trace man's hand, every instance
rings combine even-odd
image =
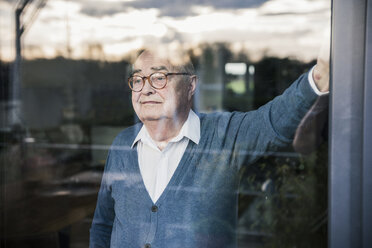
[[[313,75],[312,75],[315,83],[319,91],[324,92],[330,91],[329,90],[329,71],[330,49],[330,30],[331,29],[327,28],[319,54],[318,53],[317,63],[313,71]]]

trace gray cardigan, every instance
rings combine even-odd
[[[297,126],[317,97],[311,88],[305,74],[293,83],[283,94],[257,110],[245,113],[238,112],[226,113],[199,114],[201,125],[201,138],[198,145],[190,141],[186,150],[172,178],[160,198],[154,204],[147,192],[140,173],[136,146],[132,150],[131,145],[142,125],[138,124],[123,130],[115,139],[108,155],[91,229],[90,247],[181,247],[185,248],[208,247],[236,247],[237,210],[238,172],[242,166],[248,166],[265,153],[274,151],[280,147],[290,144]]]

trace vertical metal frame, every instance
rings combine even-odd
[[[330,136],[329,205],[330,212],[329,219],[329,247],[336,248],[372,247],[372,232],[371,228],[372,218],[372,112],[372,58],[371,31],[372,19],[371,0],[334,0],[332,4],[332,64],[331,73],[332,83],[331,87]]]
[[[363,200],[362,211],[363,217],[363,228],[362,232],[363,236],[363,247],[372,247],[372,0],[367,1],[366,14],[366,31],[365,54],[365,65],[364,106],[364,118],[363,157],[363,196],[362,194]]]

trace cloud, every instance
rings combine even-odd
[[[81,2],[81,13],[90,16],[94,17],[98,17],[111,16],[118,13],[127,12],[128,10],[128,6],[124,5],[126,4],[122,2],[117,2],[97,1],[85,1]]]
[[[287,11],[289,12],[285,12],[271,13],[266,13],[260,14],[263,16],[282,16],[295,15],[299,15],[299,13],[297,12],[291,12]],[[312,12],[301,13],[301,15],[310,15],[318,13],[318,11],[310,11]]]
[[[163,1],[155,0],[138,0],[134,1],[124,1],[126,2],[112,1],[108,2],[104,1],[82,1],[81,13],[91,16],[98,17],[107,16],[130,11],[134,9],[158,9],[160,12],[160,16],[166,16],[178,18],[195,15],[194,8],[197,7],[208,7],[215,10],[234,10],[258,7],[269,0],[215,0],[211,1],[205,0],[161,0]]]
[[[318,34],[323,28],[329,18],[330,0],[187,0],[73,0],[54,0],[48,2],[46,6],[42,9],[26,36],[25,43],[25,51],[31,46],[32,54],[38,54],[40,49],[32,48],[33,45],[41,46],[44,56],[52,56],[55,51],[64,51],[68,45],[74,49],[73,57],[84,56],[83,52],[87,44],[101,44],[107,59],[120,59],[127,53],[145,46],[170,45],[179,43],[185,47],[195,47],[202,43],[228,42],[237,47],[243,47],[251,54],[257,54],[266,51],[283,54],[298,54],[309,57],[314,55],[320,39]],[[2,42],[1,52],[4,57],[6,50],[5,46],[14,40],[14,31],[10,28],[14,25],[13,8],[9,1],[0,1],[0,38]]]

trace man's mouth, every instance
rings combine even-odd
[[[156,101],[141,101],[141,104],[160,104],[160,102]]]

